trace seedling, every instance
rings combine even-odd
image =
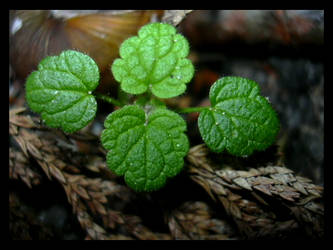
[[[133,103],[127,103],[93,92],[99,84],[99,71],[95,62],[87,55],[77,51],[69,50],[63,52],[58,56],[49,56],[41,61],[37,70],[30,74],[26,82],[26,95],[27,103],[33,111],[40,113],[43,121],[50,127],[59,128],[68,133],[72,133],[85,127],[94,119],[97,109],[96,97],[121,107],[107,116],[104,123],[105,128],[101,135],[101,143],[107,151],[106,162],[110,169],[118,175],[123,175],[127,184],[136,191],[151,191],[159,189],[165,185],[167,179],[176,175],[182,170],[189,147],[189,141],[186,135],[186,124],[183,118],[164,104],[163,99],[177,96],[183,94],[194,73],[194,68],[190,60],[186,58],[189,52],[189,44],[185,37],[177,33],[173,26],[163,23],[152,23],[142,27],[136,36],[129,38],[123,42],[120,48],[120,57],[113,62],[111,70],[115,79],[119,82],[122,92],[138,96]],[[209,93],[211,107],[194,107],[176,110],[180,113],[201,112],[198,121],[199,130],[203,140],[212,151],[217,152],[227,151],[235,156],[248,156],[256,150],[264,150],[273,143],[279,129],[279,120],[267,99],[261,96],[258,84],[251,80],[239,77],[223,77],[213,84]]]

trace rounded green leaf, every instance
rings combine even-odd
[[[155,96],[162,98],[167,98],[174,97],[183,93],[186,89],[186,84],[193,78],[194,68],[190,60],[185,58],[189,52],[189,46],[185,37],[179,34],[176,34],[176,30],[172,25],[164,23],[152,23],[142,27],[138,32],[138,36],[132,37],[124,41],[120,48],[120,54],[121,58],[116,59],[112,65],[111,69],[115,79],[121,83],[121,88],[126,92],[133,94],[141,94],[150,89]]]
[[[201,112],[198,121],[199,128],[202,138],[210,149],[216,152],[220,152],[226,149],[229,153],[239,156],[246,156],[252,154],[254,150],[264,150],[274,142],[279,129],[279,119],[267,99],[261,96],[259,87],[257,83],[249,79],[238,77],[224,77],[215,82],[211,89],[209,96],[211,103],[211,107]]]
[[[95,116],[97,108],[97,104],[95,99],[91,92],[98,86],[99,80],[99,72],[98,67],[94,61],[88,56],[82,53],[71,50],[62,52],[59,56],[50,56],[42,60],[38,66],[38,70],[31,73],[28,77],[26,83],[26,99],[29,106],[34,112],[41,113],[42,118],[48,126],[62,129],[66,132],[71,133],[76,131],[86,126]]]
[[[132,188],[137,191],[151,191],[156,190],[164,186],[167,178],[172,177],[180,172],[184,163],[184,159],[189,149],[188,137],[183,133],[186,129],[186,122],[177,114],[164,108],[158,108],[148,115],[147,115],[143,109],[135,105],[128,105],[110,114],[106,119],[104,124],[105,128],[102,133],[101,140],[104,147],[108,150],[107,157],[107,166],[118,175],[124,175],[126,183]]]

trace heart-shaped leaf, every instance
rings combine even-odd
[[[27,79],[26,84],[26,99],[29,106],[34,112],[41,113],[42,118],[48,126],[61,128],[68,133],[74,132],[86,126],[95,116],[97,108],[97,104],[95,98],[91,93],[98,85],[99,81],[99,72],[98,67],[94,61],[88,56],[77,51],[69,50],[63,52],[58,56],[50,56],[42,60],[38,66],[38,70],[31,73]]]
[[[220,152],[226,149],[229,153],[239,156],[244,156],[252,154],[254,150],[264,150],[274,142],[279,129],[279,121],[277,116],[267,99],[261,96],[259,87],[257,83],[251,80],[239,77],[223,77],[216,82],[212,87],[209,95],[211,103],[211,107],[201,112],[198,121],[199,129],[202,137],[205,142],[212,151]]]
[[[164,23],[152,23],[142,27],[138,32],[138,36],[132,37],[124,41],[120,48],[120,58],[114,61],[111,69],[115,79],[121,83],[121,88],[126,92],[133,94],[141,94],[146,92],[149,87],[154,95],[161,98],[167,98],[174,97],[183,93],[186,89],[186,84],[193,78],[194,68],[190,60],[185,58],[189,52],[189,46],[185,37],[180,34],[176,34],[176,30],[172,25]]]
[[[125,175],[125,182],[132,188],[137,191],[152,191],[161,188],[165,184],[167,177],[173,177],[181,171],[184,163],[184,157],[187,153],[189,148],[189,143],[186,135],[183,133],[186,129],[186,122],[177,114],[164,108],[158,108],[147,115],[143,109],[135,105],[128,105],[110,114],[106,119],[104,124],[105,128],[102,133],[101,140],[104,147],[108,150],[107,157],[107,166],[118,175]]]

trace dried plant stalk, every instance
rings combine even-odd
[[[25,110],[21,109],[12,111],[10,118],[10,134],[20,147],[23,155],[28,158],[32,157],[35,159],[49,179],[55,179],[63,186],[69,202],[71,204],[81,226],[87,233],[86,239],[102,240],[109,239],[167,239],[172,237],[167,234],[155,234],[141,224],[141,220],[138,218],[134,219],[110,208],[109,198],[116,197],[128,203],[130,198],[133,195],[131,190],[126,186],[117,184],[113,179],[92,178],[79,173],[83,166],[76,166],[76,158],[81,158],[73,150],[69,153],[68,152],[71,145],[64,146],[65,142],[59,144],[59,138],[54,138],[47,128],[44,132],[29,116],[17,115]],[[127,230],[129,235],[120,235],[114,233],[117,226],[122,227]],[[91,166],[86,168],[87,170],[91,169],[95,172],[102,174],[106,167],[102,166],[100,168]],[[19,126],[28,122],[29,126]],[[66,155],[70,154],[70,157],[66,157]],[[92,144],[91,147],[96,147]],[[16,122],[18,119],[20,123]]]
[[[107,196],[118,192],[122,187],[110,181],[104,181],[98,178],[91,178],[81,175],[75,175],[68,173],[65,171],[68,164],[60,158],[63,158],[59,148],[54,140],[46,139],[39,135],[35,132],[22,127],[11,130],[16,134],[11,133],[13,137],[20,146],[24,155],[28,157],[32,156],[42,168],[49,179],[53,178],[61,183],[67,195],[68,200],[73,208],[73,212],[77,214],[77,218],[81,225],[87,232],[88,236],[92,239],[107,239],[114,237],[108,234],[103,228],[93,221],[93,217],[89,215],[89,209],[96,215],[100,215],[106,217],[103,221],[107,226],[116,224],[115,216],[108,216],[106,209],[102,204],[107,202]],[[24,122],[24,118],[29,116],[20,116],[19,120]],[[13,127],[18,124],[10,121]],[[17,116],[16,115],[11,118],[16,120]]]
[[[179,240],[219,240],[236,239],[234,230],[227,222],[217,218],[213,218],[211,210],[206,203],[197,201],[198,202],[187,202],[171,213],[168,217],[168,224],[171,232],[174,239]]]
[[[14,179],[20,179],[31,189],[33,185],[37,185],[40,184],[41,178],[40,174],[34,170],[29,167],[29,162],[25,155],[21,152],[17,151],[12,148],[9,148],[9,178]]]
[[[188,160],[190,164],[188,171],[192,179],[206,190],[213,200],[221,202],[227,214],[233,218],[242,234],[249,238],[268,237],[287,237],[293,234],[305,234],[312,238],[323,238],[323,215],[324,211],[322,195],[323,188],[313,184],[311,180],[294,174],[292,170],[279,166],[271,166],[261,167],[256,169],[252,168],[246,171],[242,170],[218,170],[212,166],[211,161],[208,156],[209,150],[203,145],[192,147],[188,155]]]

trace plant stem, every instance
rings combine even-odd
[[[179,113],[189,113],[196,112],[200,112],[204,110],[210,108],[208,107],[188,107],[190,108],[185,108],[177,110]]]
[[[99,93],[95,93],[96,98],[100,99],[107,102],[119,107],[122,107],[123,105],[122,103],[117,100],[114,99],[110,97]]]

